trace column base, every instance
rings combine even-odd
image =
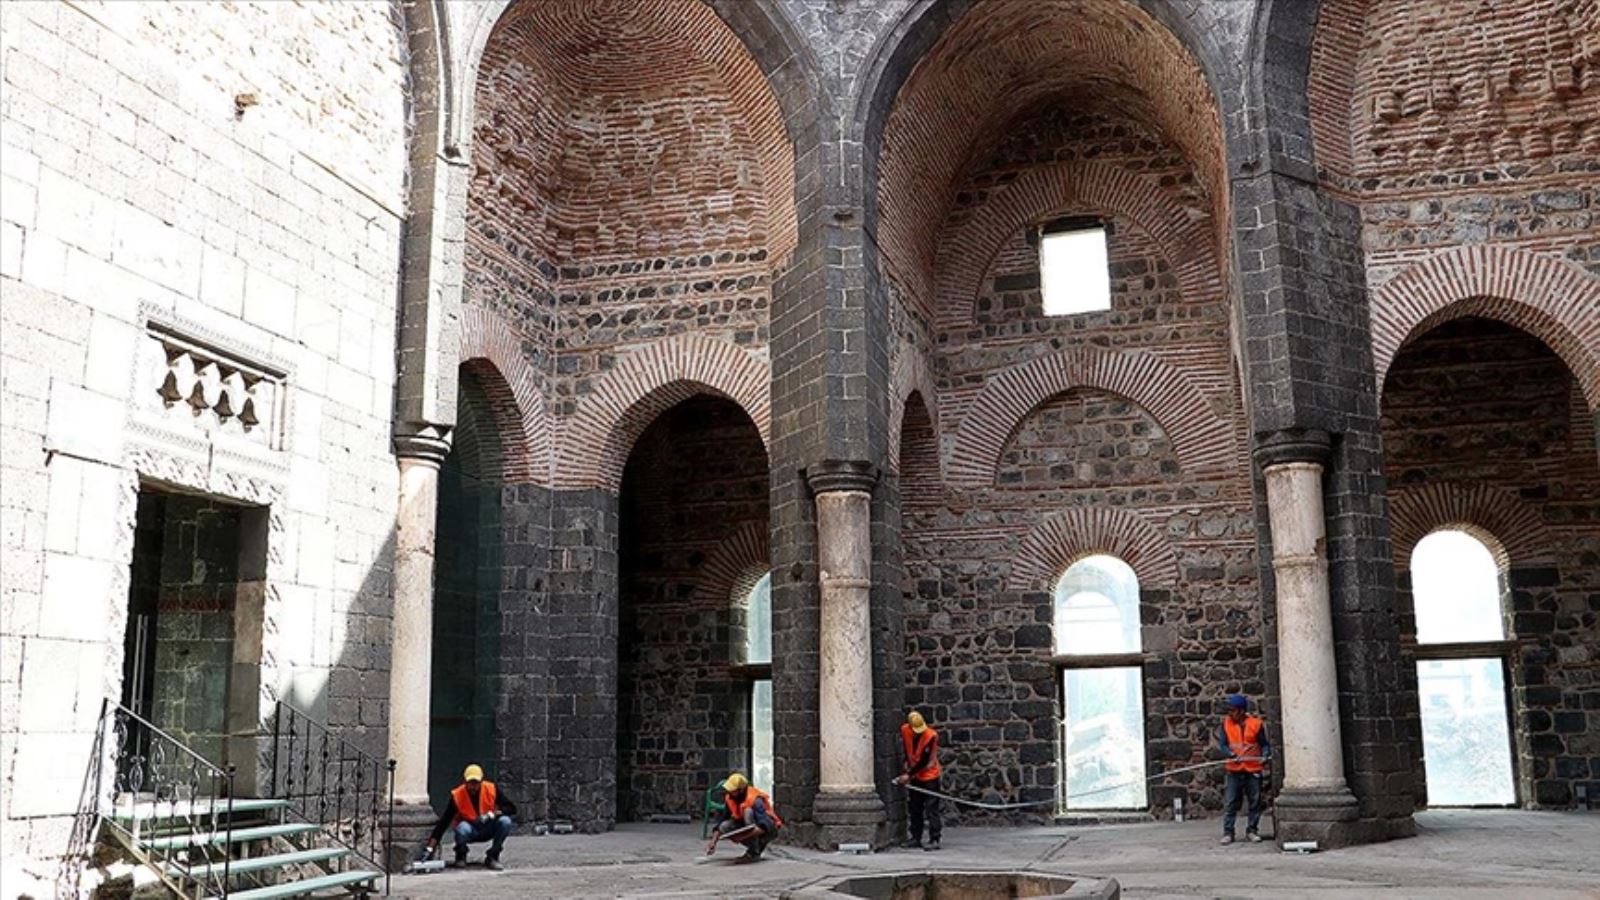
[[[817,794],[813,802],[813,818],[817,826],[816,843],[824,849],[834,849],[840,844],[867,843],[875,850],[888,846],[891,835],[884,804],[879,796],[874,792],[846,793],[823,792]]]
[[[384,849],[384,862],[388,871],[394,873],[400,872],[408,862],[420,854],[423,844],[429,837],[439,814],[425,802],[404,802],[395,800],[392,829],[385,825],[387,831]]]
[[[1368,842],[1358,821],[1358,803],[1347,787],[1320,790],[1284,788],[1274,803],[1274,816],[1276,827],[1276,840],[1280,847],[1287,842],[1315,841],[1322,850],[1330,849]]]

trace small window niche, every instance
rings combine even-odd
[[[1106,224],[1096,219],[1064,218],[1047,222],[1040,226],[1038,243],[1041,291],[1045,316],[1066,316],[1109,310],[1111,306]]]

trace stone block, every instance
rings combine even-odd
[[[22,733],[16,740],[17,750],[10,785],[39,785],[56,784],[77,779],[87,770],[92,758],[94,732],[78,733]],[[16,818],[39,816],[65,816],[75,812],[79,798],[77,790],[30,790],[11,791],[10,814]]]
[[[90,328],[84,386],[100,394],[122,401],[128,400],[138,378],[135,369],[135,356],[142,334],[130,324],[107,315],[100,314],[93,317]],[[154,389],[149,386],[138,384],[143,388]]]
[[[37,230],[97,257],[104,258],[111,256],[114,219],[111,213],[111,203],[97,191],[51,168],[41,170],[38,188]]]
[[[243,316],[246,264],[236,256],[206,245],[203,251],[199,299],[208,305],[234,316]]]
[[[22,226],[9,222],[0,222],[0,276],[16,279],[20,279],[22,275],[23,230]]]
[[[243,303],[243,315],[245,320],[275,334],[290,337],[295,336],[296,307],[296,295],[293,286],[256,267],[248,267],[245,275]]]
[[[40,636],[100,643],[110,639],[108,602],[117,597],[116,587],[119,583],[117,564],[68,554],[46,553],[42,594],[37,629]]]
[[[35,232],[29,232],[23,245],[21,272],[21,281],[47,291],[58,294],[62,291],[65,279],[67,246],[56,238]]]
[[[201,260],[201,244],[197,238],[165,223],[160,219],[132,205],[121,204],[115,212],[113,262],[142,277],[185,296],[194,297],[198,291]]]
[[[51,384],[45,446],[47,450],[114,465],[120,463],[122,451],[122,424],[126,414],[126,406],[116,399],[55,377]]]

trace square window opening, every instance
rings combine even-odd
[[[1065,316],[1111,309],[1106,227],[1102,223],[1067,220],[1044,225],[1039,242],[1040,281],[1044,312],[1048,316]]]

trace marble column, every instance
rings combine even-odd
[[[1276,597],[1279,685],[1282,714],[1283,746],[1279,755],[1285,779],[1276,805],[1279,840],[1316,840],[1338,845],[1337,824],[1356,818],[1357,806],[1345,778],[1335,649],[1330,594],[1322,478],[1329,445],[1325,434],[1299,434],[1265,444],[1256,452],[1266,483]]]
[[[873,684],[871,614],[871,490],[877,479],[876,468],[860,462],[829,462],[806,470],[816,504],[820,591],[819,684],[819,791],[814,804],[814,817],[820,828],[819,842],[824,846],[862,842],[881,847],[888,839],[886,809],[874,786]]]
[[[400,491],[396,526],[389,708],[389,754],[396,764],[394,787],[396,804],[395,829],[389,840],[389,863],[392,868],[403,863],[405,854],[423,841],[434,814],[428,802],[428,775],[431,703],[431,652],[434,562],[440,464],[448,450],[448,443],[441,438],[412,436],[395,438],[400,474]]]

